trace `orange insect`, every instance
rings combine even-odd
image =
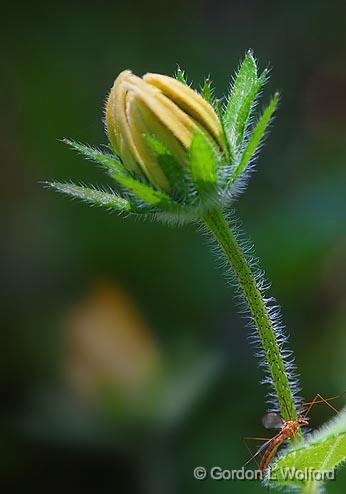
[[[280,428],[280,431],[276,435],[271,438],[243,438],[246,439],[251,439],[264,440],[266,441],[249,460],[245,465],[254,459],[264,450],[265,450],[259,466],[259,470],[261,474],[266,470],[273,459],[278,449],[285,441],[294,439],[301,427],[308,426],[309,424],[309,420],[307,416],[313,406],[319,403],[326,403],[335,413],[339,412],[329,402],[342,396],[346,392],[339,395],[328,398],[324,398],[318,393],[311,402],[302,404],[299,410],[297,420],[289,420],[285,421],[275,412],[268,412],[263,418],[263,425],[267,428]],[[304,407],[307,407],[304,413],[303,414]]]

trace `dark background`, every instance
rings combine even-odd
[[[240,439],[245,435],[267,435],[260,424],[265,408],[265,388],[259,385],[261,374],[246,340],[247,332],[232,293],[207,246],[193,226],[175,229],[162,225],[123,219],[69,200],[44,189],[39,182],[53,178],[99,184],[108,183],[101,173],[58,141],[65,136],[95,144],[106,143],[102,122],[104,101],[116,75],[126,67],[141,75],[148,71],[174,74],[179,63],[197,88],[210,73],[221,97],[247,48],[253,48],[262,68],[271,65],[271,80],[263,94],[266,99],[278,88],[283,95],[278,115],[247,190],[237,203],[237,211],[272,284],[271,292],[280,301],[301,376],[305,399],[310,399],[318,392],[330,396],[345,391],[346,299],[345,157],[346,105],[346,5],[344,1],[281,1],[69,2],[17,3],[2,8],[1,33],[1,198],[4,223],[2,229],[2,322],[0,456],[1,481],[7,492],[112,493],[121,490],[128,493],[226,492],[249,493],[263,490],[257,483],[202,481],[193,480],[193,468],[198,465],[240,469],[249,456]],[[317,427],[333,413],[320,405],[312,413],[312,427]],[[341,493],[346,489],[345,468],[329,491]]]

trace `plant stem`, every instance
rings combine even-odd
[[[255,277],[222,211],[214,208],[203,216],[204,222],[217,241],[235,275],[240,288],[246,301],[249,310],[256,327],[268,367],[270,373],[280,409],[281,417],[285,420],[297,420],[297,415],[293,395],[284,362],[274,329],[272,321],[261,292],[259,288]]]

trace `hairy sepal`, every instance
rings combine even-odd
[[[174,201],[165,193],[161,191],[157,190],[146,184],[134,178],[122,175],[118,173],[112,172],[111,175],[112,178],[127,191],[129,192],[137,199],[144,202],[147,205],[159,208],[159,209],[166,210],[174,209],[175,205]]]
[[[233,155],[236,156],[245,136],[250,119],[251,114],[255,104],[257,96],[265,81],[267,76],[267,71],[264,71],[259,78],[257,72],[257,65],[254,56],[250,50],[246,55],[241,65],[230,92],[223,115],[223,120],[225,131],[229,141],[231,149]]]
[[[201,96],[210,104],[214,106],[215,101],[215,97],[214,95],[215,91],[213,86],[212,83],[209,78],[206,78],[200,92]]]
[[[124,188],[126,192],[130,192],[136,199],[144,202],[144,205],[153,206],[162,209],[174,210],[175,204],[167,194],[161,191],[154,189],[150,185],[140,181],[130,175],[118,158],[112,155],[108,155],[88,145],[83,144],[73,140],[64,139],[64,142],[79,152],[85,157],[95,162],[100,165],[109,172],[110,176],[114,179],[117,184]],[[92,202],[90,193],[88,202]],[[78,189],[78,194],[82,194],[82,191]],[[95,189],[87,189],[91,191]],[[76,187],[82,187],[77,185]]]
[[[175,73],[175,78],[182,83],[186,85],[188,85],[185,74],[185,71],[179,66],[178,66],[176,74]]]
[[[229,185],[232,185],[247,168],[258,151],[265,137],[267,129],[271,122],[274,113],[279,103],[279,95],[277,92],[265,109],[255,125],[245,144],[244,149],[242,152],[239,162],[233,170]]]
[[[88,187],[72,183],[54,182],[46,182],[47,186],[57,191],[67,195],[73,198],[79,199],[92,205],[103,207],[110,210],[115,210],[122,213],[138,212],[134,204],[130,201],[117,195],[116,193],[103,191],[94,187]]]
[[[155,153],[157,160],[161,167],[172,188],[174,196],[179,200],[188,202],[191,196],[190,194],[191,182],[186,171],[174,158],[161,141],[152,136],[148,135],[145,138],[147,143],[151,150]]]
[[[189,151],[189,161],[191,174],[193,183],[201,198],[210,195],[215,189],[217,178],[217,160],[214,149],[209,142],[204,136],[203,134],[198,132],[194,136]]]
[[[114,172],[121,173],[125,175],[129,175],[127,171],[121,162],[119,158],[114,155],[108,154],[102,152],[98,149],[86,144],[81,143],[74,140],[68,139],[63,139],[63,142],[81,154],[86,158],[96,163],[106,170],[110,172]]]

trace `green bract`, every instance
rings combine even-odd
[[[213,92],[209,81],[206,82],[200,94],[189,87],[180,74],[175,78],[157,74],[146,74],[142,79],[127,71],[122,72],[116,79],[107,101],[106,110],[106,128],[110,143],[110,152],[106,153],[71,140],[64,141],[88,158],[102,166],[115,182],[115,191],[108,192],[70,183],[50,182],[50,186],[63,193],[109,209],[136,215],[153,215],[158,219],[181,222],[196,220],[215,207],[224,209],[232,200],[247,176],[250,164],[261,142],[278,102],[278,95],[274,96],[258,120],[252,125],[252,115],[258,94],[266,79],[266,70],[259,76],[254,56],[248,51],[223,106],[211,96]]]

